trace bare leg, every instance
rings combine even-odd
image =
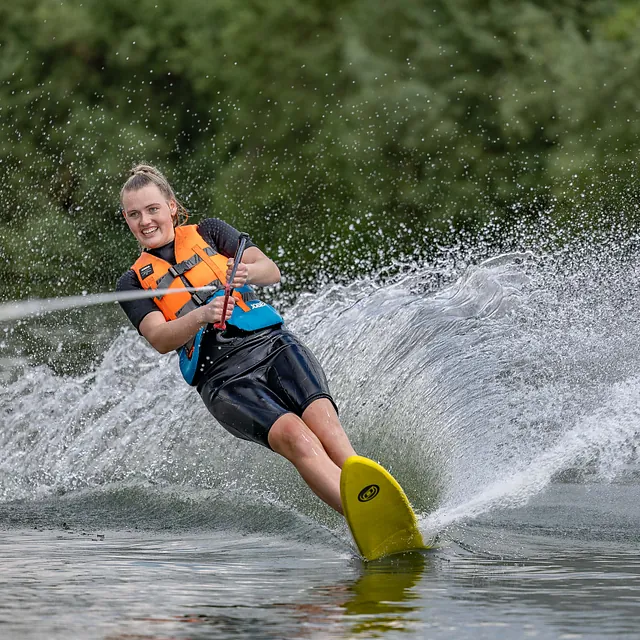
[[[356,454],[343,428],[333,405],[327,398],[321,398],[311,403],[302,414],[302,420],[318,438],[330,459],[341,469],[347,458]]]
[[[319,439],[299,417],[291,413],[282,416],[274,423],[269,432],[268,440],[272,449],[292,462],[302,477],[317,496],[338,512],[342,513],[340,493],[340,469],[329,457]]]
[[[313,402],[303,413],[302,419],[291,413],[281,416],[272,426],[269,433],[269,443],[272,449],[292,462],[302,477],[316,495],[341,514],[342,512],[340,493],[340,470],[347,458],[356,454],[347,436],[342,427],[332,403],[325,397]]]

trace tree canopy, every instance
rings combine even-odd
[[[116,277],[134,261],[137,249],[120,219],[118,195],[128,169],[138,161],[154,162],[165,172],[195,220],[215,215],[248,232],[296,284],[339,273],[358,274],[424,243],[424,226],[450,218],[473,222],[491,215],[513,216],[553,208],[557,215],[588,200],[594,208],[629,201],[634,195],[640,128],[637,78],[640,71],[640,4],[631,1],[579,0],[399,0],[395,2],[295,0],[233,2],[229,0],[82,0],[28,0],[0,5],[0,261],[4,274],[0,284],[3,299],[113,288]]]

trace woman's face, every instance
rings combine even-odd
[[[148,249],[158,248],[174,240],[175,236],[173,221],[177,212],[177,205],[175,200],[166,201],[164,196],[158,187],[153,183],[138,190],[125,191],[123,195],[123,208],[126,221],[131,231],[141,245]]]

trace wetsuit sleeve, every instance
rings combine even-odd
[[[215,218],[207,218],[200,222],[197,229],[200,234],[206,242],[220,253],[226,257],[234,257],[238,244],[240,232],[232,226],[222,220]],[[246,248],[257,246],[251,240],[247,240]]]
[[[125,301],[119,303],[121,307],[135,328],[139,331],[140,324],[146,315],[153,311],[160,311],[151,298],[146,299]],[[119,278],[116,287],[116,291],[128,291],[137,290],[144,291],[134,271],[129,270]]]

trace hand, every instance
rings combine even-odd
[[[231,284],[231,288],[237,288],[242,286],[247,283],[249,276],[249,268],[247,264],[240,262],[237,269],[233,282]],[[232,272],[234,260],[230,258],[227,264],[227,271],[226,276],[227,282]]]
[[[202,307],[201,306],[202,320],[203,323],[213,324],[221,322],[222,318],[222,311],[224,304],[224,296],[216,296],[212,301]],[[225,321],[231,317],[235,304],[235,298],[231,295],[228,300]]]

